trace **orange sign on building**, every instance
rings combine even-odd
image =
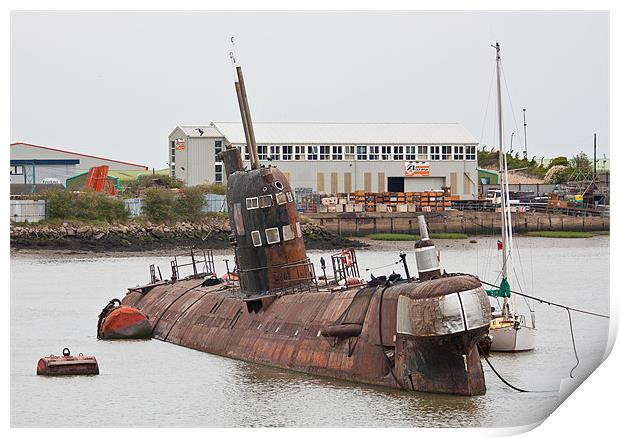
[[[405,162],[405,167],[404,176],[407,177],[430,176],[430,166],[429,162],[417,162],[411,161],[409,162]]]

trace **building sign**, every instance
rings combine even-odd
[[[184,150],[185,148],[185,139],[181,138],[175,140],[175,149],[178,150]]]
[[[430,174],[429,170],[430,166],[429,162],[417,162],[412,161],[408,162],[405,162],[405,166],[404,177],[410,177],[429,176]]]

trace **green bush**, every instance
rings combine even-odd
[[[47,216],[50,219],[64,219],[76,217],[76,206],[77,194],[71,191],[57,190],[46,192],[40,198],[46,200]]]
[[[212,184],[208,184],[197,186],[195,187],[200,187],[203,191],[203,193],[210,193],[214,194],[225,195],[226,193],[226,185],[219,183],[214,183]]]
[[[137,185],[144,188],[153,187],[178,188],[182,188],[184,185],[183,181],[165,174],[161,175],[159,174],[153,175],[149,174],[140,175],[137,179]]]
[[[173,212],[174,216],[182,220],[195,221],[201,218],[205,214],[201,211],[205,203],[204,193],[205,194],[204,188],[200,186],[190,187],[184,189],[174,201]]]
[[[557,165],[565,166],[569,166],[570,164],[568,159],[566,158],[568,157],[561,156],[557,156],[559,157],[555,157],[551,162],[548,167],[550,168]]]
[[[148,219],[154,222],[164,222],[168,220],[172,217],[173,209],[175,202],[175,196],[173,192],[167,189],[161,188],[149,188],[144,191],[143,199],[145,204],[144,211]]]
[[[75,203],[75,207],[76,217],[80,219],[86,219],[91,220],[104,219],[109,221],[118,220],[123,220],[128,217],[128,213],[122,201],[116,198],[104,194],[88,190],[78,194]]]
[[[110,221],[127,219],[128,213],[122,200],[105,194],[89,190],[79,193],[68,191],[54,191],[46,192],[41,198],[46,200],[47,204],[47,215],[48,219],[70,219],[101,220]]]

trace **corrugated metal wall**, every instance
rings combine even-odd
[[[46,200],[10,200],[10,220],[17,222],[37,222],[45,219],[46,215]]]

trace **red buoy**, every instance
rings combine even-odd
[[[97,336],[101,339],[139,339],[150,338],[152,329],[148,318],[139,310],[130,306],[120,305],[119,299],[114,299],[103,309],[99,317],[98,330]]]
[[[98,364],[95,356],[85,356],[81,353],[77,356],[71,356],[69,348],[63,348],[63,356],[58,356],[52,355],[39,359],[37,366],[37,375],[56,376],[79,375],[98,375],[99,371]]]

